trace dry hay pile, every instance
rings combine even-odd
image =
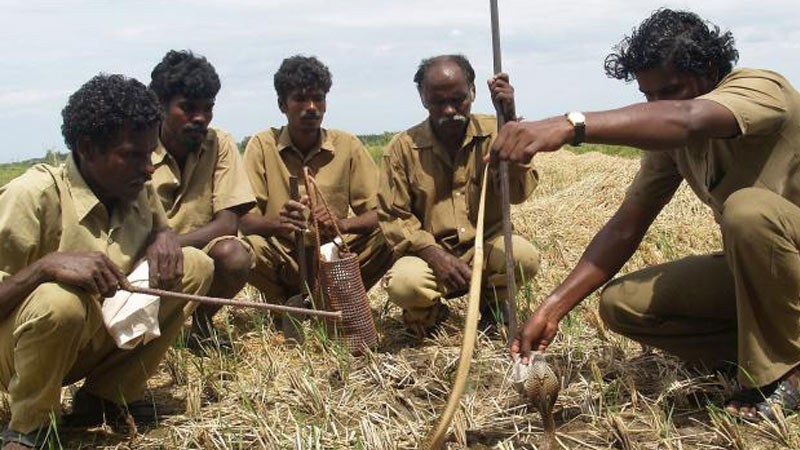
[[[351,358],[310,324],[306,330],[310,336],[302,346],[289,347],[267,317],[243,311],[229,311],[219,326],[228,326],[236,342],[236,355],[198,358],[179,346],[170,351],[159,376],[150,383],[155,404],[171,415],[156,426],[143,427],[137,437],[110,436],[104,431],[66,435],[65,447],[242,449],[249,448],[333,448],[376,449],[414,448],[444,405],[455,372],[466,300],[453,300],[451,318],[440,334],[416,347],[399,322],[399,309],[386,303],[383,291],[378,287],[369,293],[383,338],[379,350],[363,358]],[[736,423],[707,403],[718,403],[732,388],[729,378],[686,372],[677,361],[603,330],[596,313],[594,296],[570,314],[561,325],[561,334],[548,353],[563,378],[563,389],[555,410],[561,448],[618,449],[799,448],[800,428],[796,419],[758,426]],[[592,236],[618,206],[638,166],[638,161],[592,153],[581,155],[561,152],[536,158],[542,181],[533,198],[512,211],[518,232],[533,239],[541,251],[542,265],[540,275],[522,290],[523,309],[533,306],[567,274]],[[522,403],[506,381],[510,365],[501,341],[480,336],[463,407],[455,417],[449,448],[535,448],[542,438],[539,415]],[[683,256],[717,250],[721,246],[718,231],[709,211],[684,187],[656,222],[624,272]]]

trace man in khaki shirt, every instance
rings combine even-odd
[[[725,403],[727,412],[747,418],[776,417],[771,405],[792,412],[799,407],[800,315],[800,161],[800,94],[781,75],[760,69],[731,69],[738,56],[730,32],[723,33],[693,13],[661,9],[643,22],[605,61],[608,75],[636,82],[648,101],[614,110],[556,117],[540,121],[511,124],[503,128],[495,145],[501,159],[528,161],[538,152],[558,150],[563,144],[586,142],[637,146],[645,151],[639,171],[618,211],[594,238],[567,279],[544,300],[526,324],[512,350],[526,358],[530,350],[543,350],[554,339],[559,321],[581,301],[612,278],[636,250],[650,225],[684,179],[703,202],[710,206],[720,225],[724,246],[722,253],[689,257],[623,276],[607,284],[601,295],[600,315],[611,329],[643,343],[666,350],[690,362],[713,368],[735,365],[743,389]]]
[[[264,293],[268,301],[284,301],[290,296],[301,293],[301,280],[306,276],[299,273],[294,235],[305,230],[312,221],[304,217],[306,204],[290,199],[289,176],[297,176],[300,181],[300,192],[304,193],[303,168],[309,168],[331,210],[329,215],[319,202],[317,209],[308,212],[319,221],[322,243],[328,242],[336,236],[335,227],[342,232],[348,245],[357,255],[364,284],[368,290],[383,274],[391,261],[391,253],[378,226],[377,215],[377,197],[378,171],[368,152],[358,138],[345,131],[321,128],[326,108],[326,96],[332,84],[329,69],[315,57],[293,56],[284,60],[274,77],[279,109],[287,116],[287,125],[258,132],[249,140],[244,156],[246,169],[256,198],[256,207],[243,217],[241,227],[256,254],[256,264],[249,281]],[[312,262],[314,239],[308,234],[305,239],[308,265]]]
[[[202,294],[208,290],[213,269],[212,261],[200,251],[180,248],[176,234],[167,227],[165,214],[152,188],[145,184],[154,170],[149,157],[157,145],[161,112],[156,98],[140,82],[117,75],[97,75],[72,95],[63,111],[63,135],[72,153],[63,167],[38,165],[0,189],[0,351],[0,384],[9,395],[11,421],[0,437],[4,450],[35,448],[57,441],[52,417],[59,414],[61,386],[85,378],[84,384],[74,396],[72,413],[64,419],[71,426],[92,426],[124,419],[128,412],[140,409],[147,378],[152,375],[182,326],[186,301],[162,300],[159,310],[160,337],[130,350],[119,349],[104,325],[100,310],[104,297],[112,296],[142,257],[149,263],[151,286]]]
[[[254,198],[235,142],[231,135],[221,130],[208,128],[212,119],[215,98],[220,88],[220,80],[214,68],[205,58],[186,51],[170,50],[153,70],[150,88],[157,94],[165,114],[160,130],[159,145],[153,153],[152,160],[155,167],[152,183],[163,204],[171,228],[179,234],[178,239],[183,247],[195,247],[207,253],[214,260],[215,276],[208,295],[231,298],[243,288],[253,261],[249,246],[237,236],[239,218],[254,205]],[[195,312],[189,348],[202,353],[205,345],[230,345],[224,334],[213,336],[212,317],[220,308],[213,305],[200,305]]]
[[[385,277],[384,284],[390,300],[402,307],[405,324],[421,338],[445,318],[447,310],[440,299],[465,294],[469,286],[484,157],[488,152],[496,134],[497,125],[494,117],[469,113],[475,97],[474,71],[468,60],[460,55],[443,55],[423,60],[414,78],[423,104],[430,114],[426,120],[393,138],[386,148],[379,196],[380,206],[380,224],[398,259]],[[481,328],[488,331],[500,317],[507,294],[505,287],[505,257],[502,233],[502,215],[498,177],[492,168],[489,179],[485,224],[487,248],[481,310]],[[536,172],[530,165],[512,164],[509,168],[511,203],[525,202],[539,181]],[[521,269],[517,275],[518,281],[530,280],[538,270],[538,253],[528,239],[513,235],[515,265]],[[492,98],[503,105],[506,115],[511,121],[515,117],[512,88],[506,75],[501,74],[488,81]]]

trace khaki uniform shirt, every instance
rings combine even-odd
[[[669,201],[683,178],[703,202],[710,206],[719,222],[725,200],[735,191],[748,187],[758,187],[770,190],[800,206],[800,95],[785,78],[774,72],[752,69],[738,69],[725,77],[715,89],[699,98],[715,101],[730,110],[737,120],[741,134],[732,139],[703,139],[670,151],[649,151],[644,154],[639,171],[627,193],[627,198],[646,207],[661,207]]]
[[[333,213],[340,218],[347,218],[350,208],[357,216],[377,208],[378,169],[364,146],[356,136],[343,131],[322,129],[321,143],[306,156],[293,147],[287,126],[259,132],[250,139],[244,154],[245,165],[256,199],[256,206],[251,211],[271,219],[277,218],[284,204],[290,200],[289,176],[297,176],[302,180],[303,167],[308,167]],[[305,194],[304,183],[300,182],[300,194]],[[293,246],[293,243],[280,238],[288,246]]]
[[[189,233],[210,223],[217,212],[243,205],[249,206],[255,202],[235,141],[231,135],[221,130],[211,128],[197,152],[193,152],[188,155],[182,172],[177,162],[166,150],[161,143],[151,156],[155,171],[152,178],[152,183],[160,198],[171,228],[180,234]]]
[[[133,203],[114,208],[110,216],[105,208],[85,182],[72,158],[68,157],[68,162],[59,167],[40,165],[35,166],[0,189],[0,282],[53,251],[85,252],[96,251],[104,253],[125,273],[130,273],[134,264],[143,254],[152,230],[167,226],[165,214],[152,187],[147,184]]]
[[[457,256],[472,247],[475,236],[483,169],[482,159],[490,150],[497,131],[496,118],[485,115],[471,115],[463,144],[453,161],[446,149],[437,141],[427,120],[395,136],[386,148],[379,197],[380,204],[379,217],[381,227],[389,243],[397,254],[415,253],[430,245],[438,245]],[[525,201],[538,184],[538,173],[529,165],[509,164],[510,200],[515,204]],[[498,173],[490,169],[484,228],[486,237],[502,230],[501,198]]]

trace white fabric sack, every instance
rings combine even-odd
[[[341,258],[337,244],[342,246],[342,241],[337,235],[333,242],[326,243],[320,247],[320,252],[322,260],[327,262],[334,261],[341,259]]]
[[[119,348],[124,349],[131,349],[140,344],[145,344],[160,336],[160,330],[158,320],[160,298],[156,296],[119,290],[114,296],[106,298],[102,306],[102,312],[103,320],[109,333]],[[140,287],[149,287],[149,271],[148,264],[145,260],[127,278],[132,285]]]

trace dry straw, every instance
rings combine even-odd
[[[197,358],[179,346],[171,350],[159,374],[149,382],[156,406],[171,414],[154,427],[141,427],[135,441],[100,430],[65,434],[66,448],[207,449],[413,449],[447,398],[457,363],[465,303],[464,298],[451,301],[453,315],[440,333],[418,346],[403,332],[398,309],[386,304],[385,295],[378,287],[369,295],[382,339],[379,350],[355,359],[317,328],[304,324],[309,338],[299,346],[287,347],[267,316],[248,310],[228,310],[217,325],[228,326],[236,344],[234,356],[215,354],[208,358]],[[730,420],[706,403],[717,404],[734,389],[729,378],[686,371],[679,362],[602,329],[596,315],[596,298],[591,298],[567,317],[547,355],[562,376],[563,389],[555,408],[559,445],[572,449],[753,449],[800,448],[798,418],[781,419],[777,424],[753,426]],[[533,282],[520,287],[520,302],[533,306],[565,276],[595,232],[613,214],[638,166],[638,161],[592,153],[582,155],[560,152],[536,157],[542,181],[531,200],[511,210],[517,231],[531,238],[541,251],[541,271]],[[479,336],[468,386],[445,447],[450,448],[534,449],[543,439],[540,416],[526,406],[506,380],[511,365],[502,341]],[[684,187],[653,225],[642,246],[622,271],[628,271],[687,255],[719,250],[720,238],[710,212]],[[520,319],[528,314],[523,306]]]

